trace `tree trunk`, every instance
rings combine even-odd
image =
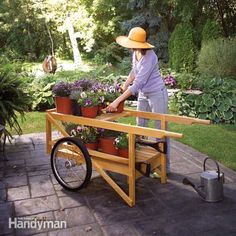
[[[68,14],[67,17],[66,22],[67,20],[67,24],[69,36],[70,39],[73,52],[74,64],[77,66],[82,64],[82,61],[80,53],[78,47],[76,36],[74,32],[74,28],[70,17],[70,14]]]

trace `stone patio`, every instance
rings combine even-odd
[[[126,235],[130,236],[143,235],[172,235],[188,236],[200,235],[225,236],[236,235],[236,173],[220,164],[221,171],[225,173],[226,181],[224,187],[225,197],[224,201],[217,203],[207,203],[200,199],[193,189],[182,184],[182,179],[186,176],[196,184],[199,184],[199,176],[202,171],[202,165],[205,155],[176,141],[172,140],[171,145],[171,172],[167,184],[161,185],[158,179],[154,179],[143,177],[136,182],[136,205],[132,208],[128,207],[105,181],[94,172],[92,181],[87,188],[75,193],[66,191],[59,185],[52,174],[49,157],[45,150],[45,133],[25,135],[16,138],[15,142],[6,146],[6,155],[9,161],[4,161],[1,155],[0,160],[0,235],[77,235],[81,236],[86,235],[96,236],[101,235]],[[49,220],[65,220],[68,228],[59,230],[51,229],[40,230],[36,229],[9,229],[8,224],[9,217],[43,218]],[[121,176],[113,175],[116,180],[123,184]],[[213,164],[209,163],[211,168],[215,168]]]

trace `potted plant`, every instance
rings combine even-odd
[[[97,94],[93,92],[81,92],[80,97],[78,100],[78,104],[81,106],[81,110],[82,116],[92,118],[96,117],[98,112],[98,103],[99,105]]]
[[[114,155],[118,155],[118,150],[115,145],[115,140],[118,136],[121,133],[116,131],[104,129],[98,129],[99,135],[99,150],[100,148],[102,152]]]
[[[87,126],[79,126],[79,125],[70,131],[70,135],[77,138],[89,149],[91,149],[96,150],[98,146],[98,139],[97,141],[98,136],[98,132],[96,128]]]
[[[52,90],[54,95],[55,95],[54,99],[55,101],[56,109],[58,113],[69,114],[73,114],[72,101],[69,96],[70,96],[71,92],[71,84],[67,82],[60,81],[54,85]]]
[[[105,94],[104,98],[105,96],[105,102],[109,103],[108,104],[112,102],[121,95],[122,91],[122,89],[120,85],[120,84],[117,83],[117,84],[111,86],[107,85],[104,88]],[[121,113],[123,111],[124,107],[124,102],[125,101],[121,102],[117,108],[116,114],[117,113]]]
[[[81,107],[79,103],[78,102],[79,98],[80,100],[81,91],[79,90],[72,90],[70,96],[71,101],[72,99],[73,114],[77,116],[81,116]]]
[[[118,136],[115,140],[115,146],[117,147],[118,151],[118,155],[123,157],[128,158],[129,153],[128,146],[128,134],[124,133],[122,133],[122,134]]]
[[[31,100],[29,95],[25,91],[26,86],[21,78],[19,78],[18,73],[13,70],[16,68],[11,68],[11,66],[14,67],[14,65],[6,64],[6,66],[0,62],[0,68],[1,66],[0,73],[0,125],[7,126],[15,131],[18,135],[22,134],[22,130],[19,123],[19,117],[24,118],[24,114],[29,108],[31,104]],[[8,136],[12,137],[9,132],[7,132]]]

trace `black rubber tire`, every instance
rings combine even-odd
[[[77,191],[81,189],[86,187],[89,183],[91,178],[92,172],[92,164],[91,159],[86,147],[82,144],[76,138],[70,137],[66,137],[57,141],[53,147],[51,154],[51,167],[54,175],[59,184],[64,188],[70,191]],[[77,146],[81,151],[83,155],[85,162],[86,168],[86,172],[84,180],[81,184],[75,187],[72,187],[65,183],[61,177],[60,176],[55,166],[55,157],[57,150],[62,143],[66,143],[65,142],[71,143]]]

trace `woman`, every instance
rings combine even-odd
[[[135,95],[138,91],[138,104],[137,109],[140,111],[150,111],[154,113],[167,113],[168,107],[168,95],[163,81],[161,77],[158,64],[158,60],[157,56],[153,50],[154,46],[146,42],[146,34],[145,30],[139,27],[135,27],[130,30],[128,37],[124,36],[120,36],[116,38],[116,42],[120,45],[124,47],[132,49],[133,53],[132,62],[132,69],[124,85],[124,93],[111,103],[106,109],[109,112],[115,112],[120,102],[124,101],[127,98],[132,95]],[[147,126],[147,120],[142,118],[137,118],[137,125],[145,127]],[[170,173],[170,168],[169,155],[167,155],[167,173]],[[160,130],[160,121],[156,121],[155,127]],[[133,84],[130,86],[131,82]]]

